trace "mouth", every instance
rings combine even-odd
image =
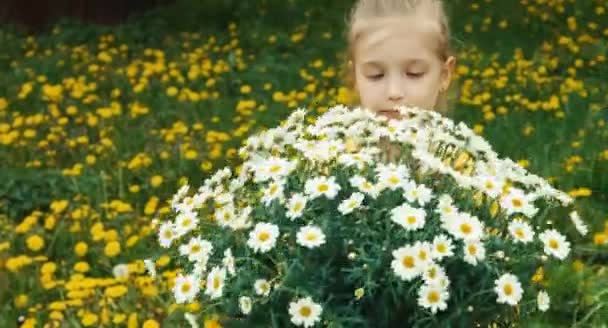
[[[394,109],[382,109],[375,112],[379,115],[384,116],[388,118],[397,118],[401,117],[400,113],[398,110]]]

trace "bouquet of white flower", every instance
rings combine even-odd
[[[335,106],[311,124],[306,124],[306,110],[298,109],[280,126],[250,137],[239,153],[245,161],[235,174],[228,168],[218,171],[194,192],[185,184],[171,200],[176,217],[161,224],[159,231],[160,244],[175,255],[183,271],[177,276],[173,290],[177,303],[201,300],[203,314],[218,314],[226,325],[253,327],[320,326],[343,327],[363,326],[384,327],[395,326],[456,325],[517,320],[532,312],[548,310],[550,297],[533,278],[538,270],[567,258],[571,245],[566,236],[574,227],[584,235],[586,226],[573,210],[570,197],[508,159],[500,159],[487,142],[463,124],[457,124],[437,113],[416,108],[401,107],[401,120],[388,120],[361,109]]]

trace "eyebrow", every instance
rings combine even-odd
[[[425,60],[421,59],[409,59],[411,60],[407,60],[403,63],[405,63],[409,65],[421,64],[425,64],[426,66],[427,62]],[[362,65],[365,66],[383,66],[382,63],[382,62],[371,60],[373,61],[368,61],[363,63]]]

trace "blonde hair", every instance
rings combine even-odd
[[[371,19],[389,17],[399,17],[411,15],[417,13],[428,15],[439,23],[439,45],[437,50],[437,54],[443,62],[452,54],[452,50],[450,40],[450,31],[448,19],[442,0],[358,0],[351,10],[347,23],[347,42],[348,40],[346,76],[347,83],[353,90],[355,85],[354,62],[354,45],[364,32],[366,27],[365,21]],[[447,110],[448,104],[447,90],[440,92],[436,109],[443,112]]]

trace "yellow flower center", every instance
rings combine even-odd
[[[507,295],[511,295],[513,292],[513,288],[511,284],[505,284],[503,288],[504,293]]]
[[[417,220],[415,216],[408,216],[407,219],[408,224],[415,224]]]
[[[444,244],[438,244],[437,246],[437,250],[439,253],[443,253],[447,252],[447,246]]]
[[[319,192],[325,192],[329,190],[329,186],[326,184],[320,184],[317,189],[318,189]]]
[[[312,311],[310,307],[308,306],[302,306],[299,311],[301,316],[305,317],[309,317],[311,315]]]
[[[187,283],[187,282],[183,284],[182,283],[181,290],[183,293],[187,293],[191,288],[191,287],[190,283]]]
[[[477,253],[477,249],[476,249],[475,245],[469,245],[468,248],[469,254],[474,255]]]
[[[191,249],[191,252],[194,253],[198,253],[201,249],[200,245],[193,245]]]
[[[559,248],[559,244],[556,239],[552,239],[548,241],[550,242],[548,243],[550,248],[554,249],[558,249]]]
[[[518,208],[521,207],[522,207],[523,203],[520,199],[513,199],[512,202],[513,206]]]
[[[270,234],[267,232],[264,231],[259,233],[258,238],[259,241],[263,242],[267,241],[270,237]]]
[[[439,302],[440,299],[439,294],[437,291],[432,291],[428,293],[427,299],[429,302],[430,303],[435,303]]]
[[[414,268],[415,264],[415,260],[414,257],[410,256],[404,256],[402,260],[402,265],[407,268]]]
[[[218,289],[220,286],[220,282],[221,284],[219,277],[214,277],[213,281],[213,285],[214,289]]]
[[[301,202],[299,202],[294,205],[293,210],[294,212],[298,212],[302,210],[303,206],[303,203]]]
[[[460,229],[463,234],[467,234],[467,235],[471,233],[472,232],[472,228],[471,225],[467,223],[464,223],[460,225]]]
[[[308,233],[306,236],[306,240],[309,241],[313,241],[317,239],[317,238],[316,234],[312,233]]]
[[[524,237],[524,234],[523,229],[519,228],[518,227],[515,231],[516,236],[521,239],[525,238]]]
[[[280,171],[281,167],[280,165],[274,165],[268,170],[272,173],[276,173]]]

